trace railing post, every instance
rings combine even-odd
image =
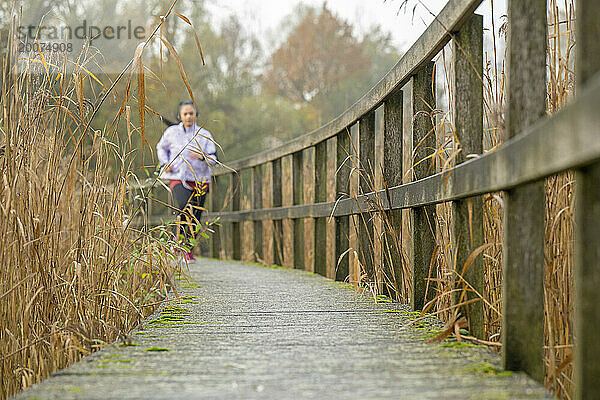
[[[466,161],[469,154],[483,154],[483,17],[475,13],[455,36],[453,46],[454,68],[454,82],[453,113],[457,146],[460,150],[455,159],[457,165]],[[469,256],[484,243],[483,232],[483,201],[481,196],[452,202],[452,240],[456,262],[455,269],[482,297],[484,292],[483,271],[483,255],[479,255],[464,274],[462,270]],[[484,324],[483,301],[481,300],[461,307],[461,313],[468,318],[471,334],[482,339],[484,334]],[[462,297],[462,302],[480,297],[468,288],[464,282],[459,282],[459,288],[466,288],[466,296]],[[454,300],[455,304],[460,304],[462,295],[461,291],[456,293]]]
[[[594,398],[598,396],[598,378],[600,374],[600,294],[599,289],[600,283],[600,162],[577,171],[575,182],[576,186],[575,287],[575,320],[577,341],[575,347],[575,399]],[[576,8],[577,50],[577,88],[582,90],[590,78],[600,71],[600,26],[597,21],[600,10],[600,3],[596,0],[578,0]],[[600,140],[600,134],[596,139]]]
[[[263,204],[262,200],[263,192],[263,175],[262,164],[253,167],[252,172],[252,209],[263,209]],[[254,230],[254,239],[253,243],[254,251],[254,259],[257,261],[264,261],[263,248],[263,224],[262,220],[254,220],[253,224]]]
[[[359,119],[359,156],[361,172],[360,185],[361,194],[366,194],[374,190],[375,170],[375,111],[370,111]],[[363,267],[367,276],[374,278],[373,251],[373,228],[372,213],[368,212],[363,212],[358,216],[359,232],[359,259]]]
[[[241,176],[242,170],[231,173],[232,207],[232,211],[240,211],[241,187]],[[236,260],[241,260],[242,256],[241,238],[242,232],[241,234],[243,223],[241,222],[232,222],[232,251],[233,253],[232,258]]]
[[[544,180],[515,188],[505,193],[504,237],[503,298],[503,362],[506,370],[522,370],[538,381],[542,381],[544,377],[543,352],[544,338],[544,296],[543,292],[545,191]],[[508,4],[509,26],[507,65],[508,71],[507,98],[506,137],[510,139],[545,115],[546,105],[546,0],[510,0]]]
[[[278,158],[272,161],[272,207],[282,207],[282,169],[281,158]],[[282,266],[283,264],[283,237],[282,220],[273,220],[273,256],[274,264]]]
[[[315,218],[314,225],[314,272],[323,276],[327,276],[327,234],[326,217]],[[315,166],[315,196],[314,203],[327,202],[327,140],[315,145],[315,156],[314,160]]]
[[[216,212],[220,211],[222,204],[220,204],[221,195],[220,192],[222,189],[219,184],[221,177],[219,176],[213,176],[212,181],[210,186],[211,196],[211,204],[212,212]],[[220,226],[215,224],[211,227],[214,231],[212,238],[212,258],[220,258],[221,248],[221,233]]]
[[[412,137],[413,153],[413,175],[415,180],[424,178],[435,173],[434,160],[431,156],[436,147],[435,129],[431,120],[431,113],[436,107],[434,89],[434,63],[430,62],[412,77],[412,92],[413,124]],[[412,292],[411,305],[414,310],[421,310],[428,301],[433,298],[435,288],[432,282],[428,282],[431,260],[435,246],[435,215],[436,209],[435,205],[423,206],[411,209],[411,251],[409,251],[409,267],[412,271]]]
[[[352,167],[352,163],[349,158],[350,154],[350,128],[337,134],[336,154],[337,172],[335,177],[336,187],[336,200],[343,198],[347,198],[349,194],[350,174]],[[346,253],[340,261],[340,257],[349,249],[349,228],[350,230],[349,216],[335,217],[335,253],[336,273],[335,279],[339,281],[344,281],[350,275],[350,255]]]
[[[402,184],[402,155],[403,115],[403,92],[399,90],[387,98],[384,104],[384,117],[383,156],[383,182],[388,188]],[[401,245],[400,238],[402,226],[402,210],[386,211],[387,215],[384,228],[383,254],[383,260],[386,273],[390,273],[396,290],[396,294],[389,293],[398,299],[402,289],[402,274]]]
[[[292,189],[293,205],[304,204],[304,162],[303,151],[298,151],[292,155]],[[296,219],[293,219],[293,253],[294,267],[298,269],[304,269],[305,263],[304,218],[300,218]]]

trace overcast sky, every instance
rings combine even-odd
[[[352,23],[357,29],[359,34],[367,30],[374,24],[379,24],[386,30],[392,33],[395,45],[402,50],[406,50],[424,30],[433,18],[432,13],[437,14],[449,0],[408,0],[407,6],[399,9],[404,0],[325,0],[329,8],[335,13]],[[269,46],[272,40],[277,40],[277,30],[283,18],[292,12],[298,3],[319,7],[323,4],[323,0],[207,0],[207,6],[216,19],[215,24],[232,13],[238,15],[249,30],[261,38],[265,46]],[[496,0],[494,3],[496,18],[505,13],[505,0]],[[489,22],[490,10],[490,0],[486,0],[478,10]]]

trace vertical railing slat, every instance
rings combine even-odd
[[[315,272],[323,276],[327,276],[327,230],[325,217],[315,218],[314,225],[314,266]],[[314,160],[315,166],[315,203],[323,202],[327,202],[327,142],[325,141],[315,145],[315,156]]]
[[[352,168],[352,164],[349,158],[350,153],[350,129],[337,133],[336,155],[337,173],[335,177],[336,187],[336,200],[343,198],[347,198],[350,190],[350,172]],[[342,257],[347,251],[349,247],[349,231],[350,227],[349,220],[349,216],[342,216],[340,217],[335,217],[335,252],[336,274],[335,279],[339,281],[344,281],[350,275],[350,255],[346,254]]]
[[[272,207],[282,207],[282,162],[281,158],[272,161]],[[273,220],[273,254],[274,264],[282,266],[283,264],[283,237],[282,220]]]
[[[544,260],[544,226],[545,204],[544,181],[539,181],[505,192],[504,206],[503,324],[503,360],[505,369],[524,371],[539,382],[544,379],[544,368],[542,356],[544,341],[544,305],[543,282]],[[546,0],[508,0],[509,28],[507,62],[508,77],[507,90],[506,137],[510,139],[545,115],[546,105]]]
[[[575,351],[575,398],[580,399],[594,398],[598,396],[598,377],[600,377],[600,298],[600,219],[600,162],[577,171],[575,183],[576,188],[575,279],[576,342]],[[597,19],[600,14],[600,3],[596,0],[578,0],[576,5],[577,67],[577,90],[584,88],[589,79],[600,71],[600,26]]]
[[[374,158],[375,154],[375,111],[370,111],[359,119],[359,155],[361,174],[359,186],[361,194],[365,194],[373,191],[375,164]],[[373,254],[373,228],[372,213],[368,212],[364,212],[358,215],[359,235],[359,259],[364,271],[368,277],[374,277]]]
[[[482,154],[483,148],[483,19],[481,15],[474,14],[455,36],[453,46],[454,68],[454,90],[453,103],[454,129],[457,146],[460,150],[455,159],[457,165],[466,161],[469,154]],[[463,275],[463,267],[472,253],[483,244],[483,211],[482,196],[456,201],[452,203],[452,230],[453,256],[456,261],[455,269],[479,294],[483,295],[483,255],[479,255]],[[484,329],[483,300],[474,303],[461,307],[461,313],[467,317],[471,334],[483,339]],[[463,298],[462,291],[456,292],[455,303],[469,300],[478,298],[477,294],[469,290]],[[467,286],[460,282],[458,288]]]
[[[292,168],[293,172],[292,179],[293,204],[295,205],[304,204],[304,162],[303,151],[299,151],[293,154],[292,163]],[[293,219],[293,251],[294,267],[300,269],[304,269],[305,265],[305,259],[304,222],[304,218]]]
[[[436,147],[435,129],[431,121],[431,115],[436,105],[433,91],[435,87],[434,74],[434,63],[430,62],[412,77],[412,81],[413,133],[412,143],[413,149],[413,173],[415,181],[435,173],[433,153]],[[409,259],[409,267],[412,271],[412,292],[411,305],[414,310],[419,310],[423,308],[427,301],[433,298],[435,287],[432,282],[426,282],[429,275],[430,265],[435,246],[435,205],[413,208],[411,212],[411,248]],[[435,269],[431,272],[435,273]]]
[[[223,189],[219,184],[222,176],[213,176],[210,188],[211,194],[211,212],[217,212],[221,211],[222,203],[220,200],[222,196],[221,193]],[[212,254],[211,254],[213,258],[220,258],[221,252],[221,231],[220,226],[215,224],[211,227],[214,231],[212,238]]]
[[[384,126],[383,149],[383,183],[388,188],[402,184],[403,118],[403,92],[399,90],[391,94],[384,103]],[[396,299],[401,292],[402,288],[401,240],[400,235],[402,227],[402,210],[387,211],[387,215],[384,228],[383,255],[384,268],[386,273],[393,273],[392,278],[396,292]]]
[[[263,197],[263,170],[262,165],[253,166],[252,173],[252,209],[259,209],[263,208],[262,195]],[[263,249],[263,224],[261,220],[256,220],[253,222],[254,230],[253,234],[254,236],[253,245],[254,257],[255,261],[264,260]]]
[[[241,194],[242,190],[241,185],[241,176],[242,170],[235,172],[231,173],[231,179],[232,211],[239,211],[241,204]],[[240,222],[232,222],[232,250],[233,254],[232,258],[236,260],[241,260],[242,256],[242,247],[241,242],[242,228],[243,224]]]

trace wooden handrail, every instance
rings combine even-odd
[[[597,133],[600,129],[600,113],[596,111],[600,100],[600,75],[594,77],[574,101],[553,115],[541,121],[505,143],[496,150],[447,170],[420,180],[390,188],[391,206],[384,190],[359,196],[355,199],[347,198],[339,201],[233,212],[207,213],[206,218],[220,217],[221,221],[238,221],[338,216],[350,215],[379,209],[403,209],[456,200],[492,192],[511,189],[528,182],[536,181],[566,170],[583,167],[600,160],[600,143],[597,139]],[[378,207],[373,207],[373,202],[378,202]]]

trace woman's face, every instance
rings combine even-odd
[[[196,117],[196,112],[193,106],[191,105],[185,105],[180,108],[180,115],[181,121],[182,121],[185,128],[189,128],[189,127],[193,126],[196,121],[197,115]]]

